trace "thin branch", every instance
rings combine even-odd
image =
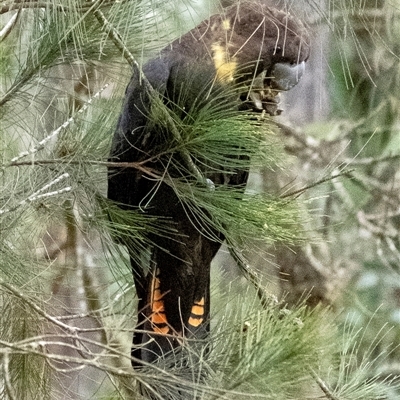
[[[54,324],[62,329],[67,331],[70,333],[75,335],[78,329],[78,328],[68,325],[60,321],[47,313],[43,310],[18,289],[9,283],[5,282],[1,277],[0,280],[0,285],[5,288],[17,297],[24,301],[25,303],[40,315],[50,322]]]
[[[3,354],[11,349],[15,351],[20,351],[28,353],[32,350],[34,351],[38,349],[46,349],[45,354],[52,354],[45,348],[53,347],[60,348],[60,353],[63,354],[67,353],[62,348],[67,348],[72,350],[79,351],[77,346],[66,341],[66,340],[71,339],[71,334],[61,334],[59,333],[55,334],[48,334],[32,337],[11,343],[0,340],[0,354]],[[95,353],[91,352],[92,360],[98,360],[100,355],[103,359],[108,358],[125,358],[128,360],[132,359],[130,355],[116,347],[83,336],[78,339],[87,345],[91,345],[100,350]],[[123,333],[123,330],[118,331]],[[86,356],[85,359],[89,359]]]
[[[167,370],[156,365],[139,360],[145,366],[149,368],[145,370],[141,371],[118,367],[114,367],[108,363],[98,361],[105,357],[82,358],[61,354],[56,354],[39,350],[48,345],[54,345],[66,346],[66,342],[47,342],[43,340],[23,345],[7,342],[0,340],[0,355],[12,350],[14,354],[27,354],[36,355],[42,357],[49,362],[52,368],[54,368],[53,362],[73,364],[80,366],[91,366],[97,369],[116,376],[128,378],[135,378],[135,380],[147,386],[152,392],[155,384],[149,385],[150,379],[149,372],[154,377],[154,381],[158,382],[160,385],[167,384],[171,386],[178,385],[184,388],[190,386],[192,389],[193,382],[184,379]],[[87,338],[82,338],[82,341],[89,342],[103,347],[108,352],[120,357],[127,357],[126,353],[121,352],[111,347],[92,341]],[[200,388],[210,393],[214,392],[219,389],[199,384]]]
[[[398,249],[397,245],[394,243],[392,238],[386,237],[385,236],[385,241],[388,247],[396,257],[398,261],[399,263],[400,261],[400,252]]]
[[[254,269],[248,264],[243,256],[237,249],[235,245],[227,238],[226,240],[229,251],[232,257],[235,261],[245,276],[254,287],[256,289],[257,295],[260,301],[263,308],[266,308],[270,306],[270,302],[267,300],[273,298],[267,291],[260,283],[260,278]]]
[[[302,194],[306,191],[319,185],[340,177],[344,176],[350,178],[351,178],[351,172],[353,172],[353,170],[348,170],[333,175],[329,177],[323,178],[322,179],[303,187],[303,188],[297,190],[280,196],[280,198],[286,198],[291,197]]]
[[[11,32],[19,18],[20,14],[21,14],[20,11],[18,11],[9,19],[5,26],[1,29],[0,34],[0,42],[4,41]]]
[[[9,165],[11,165],[22,158],[26,157],[26,156],[34,154],[43,149],[48,142],[56,136],[63,130],[69,126],[75,119],[77,115],[84,112],[92,103],[94,99],[98,98],[103,91],[109,86],[106,84],[87,101],[78,111],[60,126],[48,135],[43,139],[34,147],[26,151],[24,151],[17,155],[16,157],[12,158]]]
[[[387,204],[392,208],[396,210],[400,203],[400,194],[398,188],[394,187],[391,182],[386,182],[382,179],[369,175],[360,175],[353,177],[355,183],[359,184],[366,192],[373,193],[380,199]]]
[[[71,187],[69,186],[63,188],[58,190],[44,193],[43,192],[58,183],[62,180],[69,177],[69,173],[64,173],[41,188],[32,194],[27,198],[21,201],[14,206],[10,208],[0,209],[0,215],[14,211],[20,207],[38,200],[44,198],[55,196],[63,193],[71,191]]]
[[[362,166],[368,166],[372,164],[375,164],[383,162],[389,162],[393,161],[400,160],[400,154],[396,154],[394,155],[382,157],[373,157],[357,159],[349,158],[344,160],[344,161],[347,165]]]
[[[77,4],[73,7],[61,4],[55,4],[50,2],[44,1],[37,1],[15,0],[11,3],[5,4],[0,4],[0,15],[14,10],[31,9],[43,8],[47,8],[62,12],[86,12],[93,8],[93,2],[88,2],[87,4],[83,3],[80,5]],[[110,6],[115,4],[116,0],[104,0],[101,5],[103,7]],[[128,0],[119,0],[119,4],[120,3],[124,2]]]
[[[310,373],[317,383],[320,388],[324,393],[326,398],[329,400],[341,400],[336,396],[334,395],[332,390],[329,387],[317,374],[312,368],[309,368]]]
[[[78,337],[78,332],[81,332],[85,329],[72,326],[64,323],[56,318],[52,316],[42,309],[35,303],[31,300],[17,288],[0,278],[0,285],[7,289],[17,297],[24,301],[27,305],[48,321],[52,323],[57,326],[63,330],[68,332],[71,336],[75,345],[74,347],[78,353],[82,356],[83,359],[87,359],[86,354],[90,354],[88,350],[86,349],[82,339]]]
[[[384,213],[374,214],[365,214],[365,218],[369,221],[378,221],[390,218],[392,218],[400,216],[400,205],[396,210],[392,211],[385,211]]]
[[[10,400],[17,400],[17,397],[12,386],[10,374],[9,369],[9,351],[7,351],[3,353],[3,365],[4,381],[6,392]]]
[[[58,354],[39,351],[38,348],[45,346],[48,343],[44,342],[33,343],[26,346],[18,346],[17,344],[5,342],[0,340],[0,344],[2,348],[7,347],[13,350],[15,354],[29,354],[36,355],[55,361],[78,364],[80,364],[88,366],[92,366],[101,370],[105,370],[111,372],[116,375],[133,376],[132,372],[123,370],[120,368],[115,368],[109,365],[103,364],[97,361],[97,358],[89,359],[85,358],[61,355]],[[66,346],[66,342],[57,342],[58,345]],[[0,350],[3,354],[5,352]],[[100,343],[95,343],[98,345]]]
[[[112,162],[96,160],[75,160],[53,159],[46,159],[42,160],[20,161],[11,162],[1,168],[15,167],[26,166],[32,166],[63,165],[86,165],[99,166],[119,168],[121,169],[130,168],[136,169],[147,174],[149,176],[155,179],[162,179],[162,175],[157,171],[151,168],[145,167],[142,165],[147,161],[137,162]]]
[[[379,222],[385,221],[389,217],[384,215],[384,218],[378,220],[377,224],[371,222],[367,215],[361,210],[357,212],[357,219],[360,225],[364,227],[367,231],[376,236],[380,238],[396,238],[398,235],[398,233],[394,227],[389,226],[386,224],[383,226],[379,226]]]
[[[131,66],[135,66],[143,76],[138,63],[133,56],[124,42],[120,34],[119,33],[106,18],[101,10],[98,7],[93,13],[96,18],[100,24],[107,33],[109,37],[120,52]]]

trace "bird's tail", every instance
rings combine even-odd
[[[204,342],[208,335],[209,331],[210,301],[210,267],[211,259],[202,260],[201,266],[194,265],[193,260],[185,261],[161,250],[155,250],[152,260],[152,268],[146,277],[140,279],[136,277],[135,282],[139,299],[138,306],[138,320],[133,339],[132,358],[134,366],[157,362],[158,360],[173,357],[176,353],[181,351],[183,346],[190,345],[192,349],[194,343]]]

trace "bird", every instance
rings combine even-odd
[[[141,69],[135,67],[126,90],[121,111],[112,141],[109,160],[107,197],[122,210],[136,212],[160,221],[172,229],[158,234],[150,231],[140,253],[129,242],[129,234],[119,241],[128,247],[134,282],[138,299],[136,328],[133,336],[132,365],[136,368],[145,363],[156,363],[168,354],[173,354],[190,339],[201,341],[208,337],[210,330],[210,265],[225,238],[224,232],[214,227],[206,228],[190,211],[171,182],[175,178],[189,181],[188,174],[196,178],[212,197],[218,186],[244,189],[249,173],[248,165],[244,163],[242,168],[213,168],[179,147],[179,124],[190,116],[194,109],[202,109],[211,103],[245,113],[279,115],[279,93],[293,88],[304,74],[305,66],[310,54],[310,36],[306,27],[299,19],[285,10],[270,7],[265,0],[239,1],[213,15],[168,45],[145,63]],[[128,162],[141,168],[127,167]],[[204,215],[208,216],[210,211],[204,210]]]

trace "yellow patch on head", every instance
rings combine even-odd
[[[216,71],[216,77],[217,81],[227,83],[233,81],[237,66],[237,61],[233,58],[231,61],[229,55],[224,47],[217,43],[212,44],[213,58],[214,64]]]
[[[227,31],[231,29],[231,27],[230,20],[228,19],[226,19],[222,21],[222,23],[223,29]]]

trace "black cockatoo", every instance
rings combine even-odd
[[[204,21],[168,46],[144,65],[142,72],[135,70],[128,86],[122,110],[113,139],[110,160],[114,165],[109,168],[108,185],[108,198],[118,203],[121,208],[135,210],[157,218],[172,226],[176,234],[149,234],[149,242],[154,243],[140,262],[137,254],[131,253],[131,262],[138,299],[138,323],[134,335],[132,352],[134,365],[141,361],[153,362],[182,344],[185,338],[205,338],[209,330],[210,292],[210,264],[224,239],[223,232],[214,231],[212,235],[204,233],[201,226],[189,212],[171,184],[163,177],[167,176],[178,178],[194,171],[205,177],[203,182],[211,192],[216,185],[245,186],[249,170],[226,170],[207,168],[206,164],[179,150],[172,154],[166,150],[178,140],[170,123],[159,124],[153,120],[156,98],[182,118],[195,106],[201,107],[217,97],[223,101],[224,90],[230,89],[224,101],[245,112],[265,112],[271,115],[277,115],[277,93],[288,90],[297,84],[304,71],[310,49],[308,32],[299,20],[286,12],[271,8],[263,0],[241,1]],[[143,162],[144,169],[116,167],[115,162]],[[171,165],[181,165],[181,170]],[[124,241],[129,246],[129,238]]]

